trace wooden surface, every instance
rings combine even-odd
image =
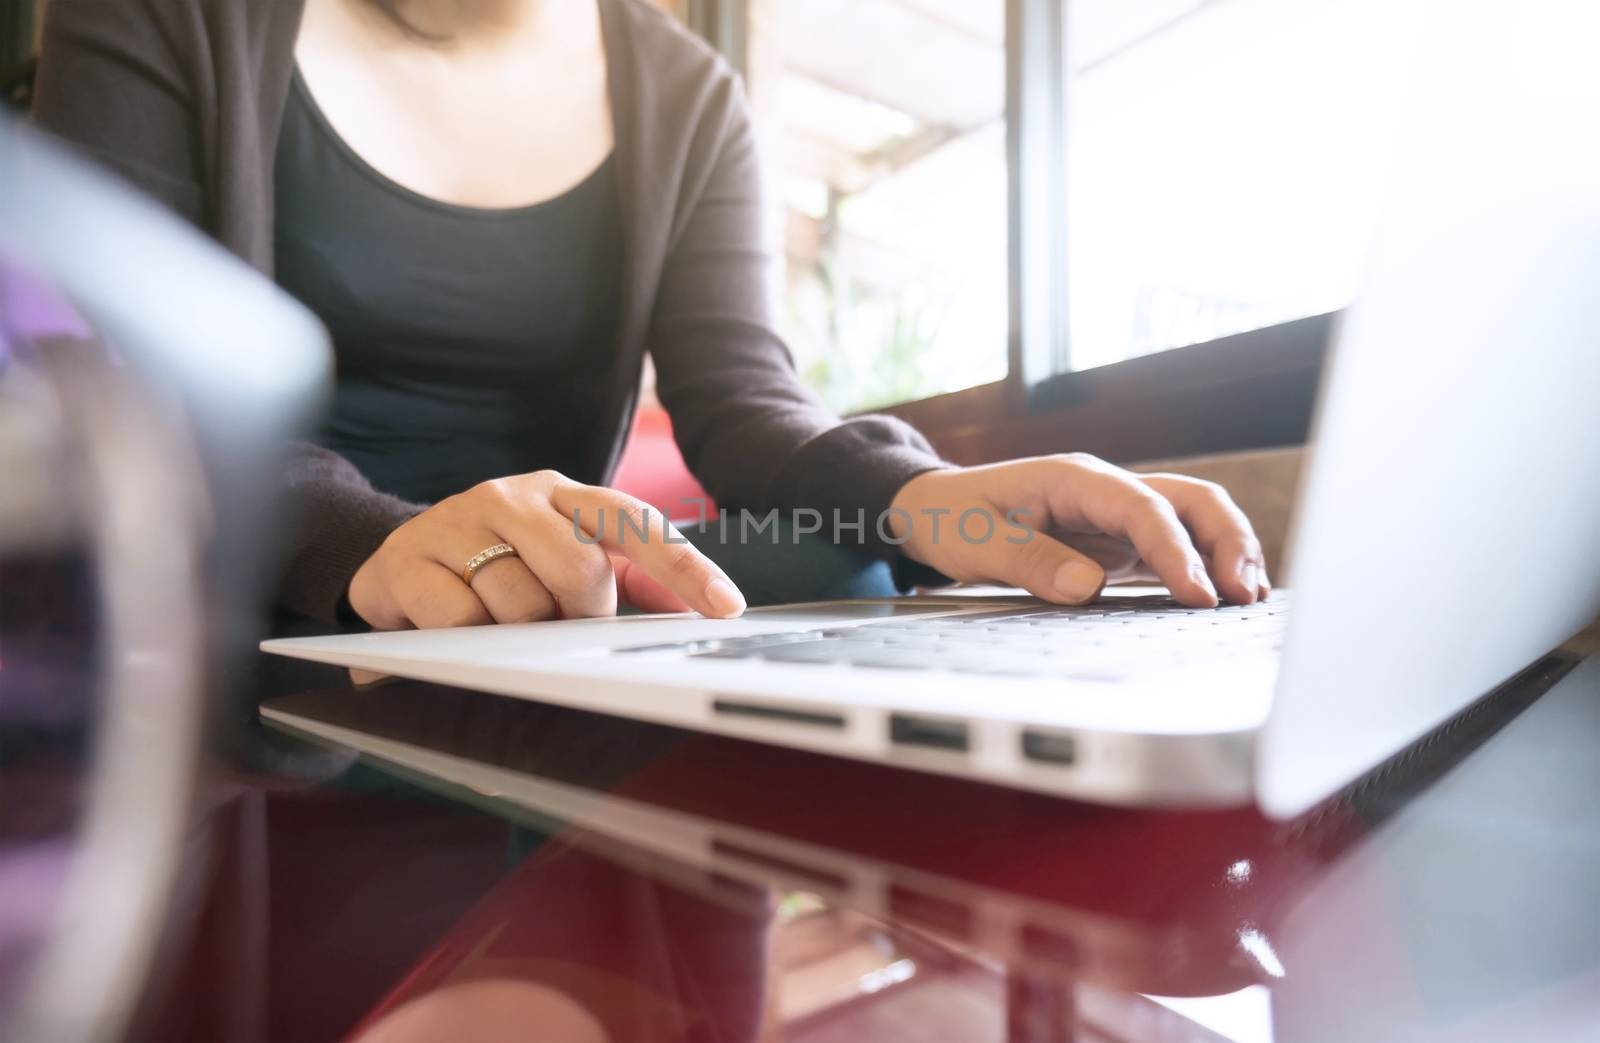
[[[1270,577],[1280,586],[1289,584],[1290,572],[1286,551],[1295,498],[1306,454],[1302,446],[1229,453],[1180,459],[1155,460],[1133,465],[1132,470],[1143,472],[1172,472],[1213,481],[1226,488],[1251,521],[1262,544]]]
[[[1262,542],[1271,575],[1275,583],[1287,586],[1291,581],[1292,565],[1286,559],[1286,549],[1296,495],[1306,456],[1304,447],[1288,447],[1280,449],[1240,452],[1173,460],[1152,461],[1135,465],[1132,469],[1143,472],[1170,471],[1214,481],[1225,487],[1251,519]],[[1600,620],[1562,647],[1568,651],[1584,655],[1600,652]]]

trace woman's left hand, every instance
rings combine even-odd
[[[958,581],[1016,585],[1043,599],[1060,604],[1079,604],[1097,597],[1107,580],[1155,579],[1163,583],[1182,604],[1212,607],[1221,599],[1249,605],[1271,593],[1260,545],[1247,519],[1223,489],[1213,483],[1171,474],[1137,475],[1085,454],[1064,454],[976,467],[929,471],[907,482],[895,497],[888,520],[889,531],[903,542],[901,552]]]

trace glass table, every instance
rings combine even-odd
[[[1271,823],[1250,807],[1189,813],[1122,810],[413,682],[326,687],[268,701],[262,715],[280,743],[276,772],[214,771],[204,859],[190,903],[192,931],[143,1024],[168,1038],[640,1040],[926,1041],[1029,1040],[1579,1040],[1600,1029],[1600,662],[1564,655],[1532,669],[1485,708],[1339,799],[1292,823]]]

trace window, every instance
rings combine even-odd
[[[920,425],[949,457],[966,462],[1079,447],[1119,460],[1292,443],[1305,439],[1333,312],[1352,299],[1377,216],[1409,58],[1422,6],[1411,0],[687,0],[689,18],[745,70],[772,177],[782,190],[774,214],[786,245],[786,331],[805,377],[839,411],[886,407]]]
[[[1376,217],[1405,65],[1407,34],[1396,29],[1408,4],[1388,0],[1070,0],[1066,32],[1068,348],[1064,368],[1083,369],[1333,310],[1349,303]]]
[[[991,0],[747,0],[747,84],[775,191],[773,219],[784,243],[784,330],[803,376],[836,410],[855,411],[998,381],[1007,373],[1007,226],[1005,1]]]

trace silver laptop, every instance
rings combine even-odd
[[[1452,108],[1430,112],[1397,168],[1395,194],[1363,287],[1335,338],[1292,545],[1294,593],[1256,606],[1187,610],[1159,593],[1117,592],[1086,608],[1060,608],[1022,598],[931,598],[809,605],[754,611],[734,622],[663,616],[266,641],[269,652],[1104,802],[1140,805],[1217,805],[1257,800],[1271,815],[1296,815],[1445,722],[1595,618],[1600,600],[1600,218],[1600,145],[1571,130],[1571,96],[1499,80],[1452,80]]]

